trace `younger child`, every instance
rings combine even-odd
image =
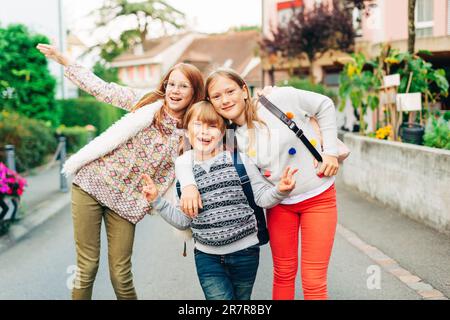
[[[257,232],[257,223],[254,213],[244,193],[239,176],[233,163],[233,154],[229,151],[225,151],[222,143],[226,128],[224,119],[216,112],[210,102],[202,101],[193,105],[186,114],[184,124],[189,141],[193,148],[178,158],[176,164],[182,162],[191,164],[204,208],[192,219],[160,196],[157,187],[149,176],[143,175],[146,185],[143,189],[144,196],[168,223],[181,230],[191,227],[195,243],[194,253],[198,277],[206,299],[211,300],[250,300],[259,262],[259,251]],[[255,165],[244,154],[240,154],[251,184],[256,204],[263,208],[273,207],[287,197],[295,187],[295,180],[293,176],[297,171],[286,167],[277,186],[273,186],[262,176]]]

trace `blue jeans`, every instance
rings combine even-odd
[[[250,247],[230,254],[220,255],[207,254],[196,249],[194,249],[195,260],[198,277],[205,296],[206,300],[250,300],[251,295],[259,264],[260,247],[255,245]]]

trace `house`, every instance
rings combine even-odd
[[[201,70],[205,77],[214,70],[220,67],[232,68],[243,77],[246,81],[251,91],[262,86],[261,67],[261,61],[258,52],[258,42],[260,38],[260,33],[256,30],[247,30],[249,31],[230,32],[218,34],[205,35],[194,40],[187,48],[180,57],[178,61],[192,64],[196,66]]]
[[[393,48],[397,48],[403,51],[407,51],[408,32],[408,0],[374,0],[368,3],[368,15],[355,8],[353,12],[353,23],[356,30],[355,50],[364,53],[372,59],[379,54],[382,44],[390,43]],[[423,58],[432,63],[435,68],[445,68],[448,79],[450,75],[450,0],[416,0],[416,11],[415,16],[416,38],[415,46],[416,50],[429,50],[433,56],[423,56]],[[263,35],[268,36],[275,27],[284,23],[292,13],[291,7],[301,8],[299,7],[310,8],[316,3],[327,2],[331,4],[332,0],[294,0],[290,1],[270,0],[263,0]],[[330,51],[317,61],[313,69],[315,79],[331,88],[338,88],[339,84],[338,77],[342,68],[341,59],[346,57],[346,54]],[[270,83],[269,70],[274,76],[275,83],[290,77],[288,66],[264,58],[262,63],[265,83]],[[353,123],[357,122],[352,105],[348,101],[344,113],[338,113],[338,126],[348,130],[352,129]],[[295,67],[303,75],[308,74],[308,63],[300,60]],[[374,130],[373,114],[369,109],[365,121],[369,124],[368,131]],[[441,100],[443,109],[450,108],[450,97]]]
[[[353,22],[358,35],[356,39],[356,50],[364,52],[371,58],[379,55],[381,44],[389,43],[394,47],[403,51],[407,51],[408,27],[408,0],[372,0],[368,6],[369,16],[357,9],[353,10]],[[436,67],[445,68],[450,75],[450,0],[416,0],[416,16],[415,20],[416,30],[416,50],[421,49],[431,51],[434,55],[425,58]],[[332,0],[294,0],[290,1],[270,0],[263,0],[263,33],[266,37],[277,25],[285,22],[290,16],[292,7],[300,8],[301,7],[310,8],[316,3],[327,2],[331,4]],[[338,86],[338,75],[340,68],[336,62],[346,54],[332,52],[319,59],[314,69],[314,74],[317,80],[331,87]],[[274,65],[268,61],[263,61],[263,65],[266,75],[264,79],[268,83],[267,72],[272,66],[275,70],[275,79],[279,81],[289,76],[284,66]],[[307,61],[297,66],[303,69],[301,74],[307,73]]]
[[[199,68],[205,77],[213,70],[219,67],[226,67],[233,68],[247,80],[250,88],[262,87],[260,59],[258,55],[258,41],[261,34],[255,30],[237,32],[230,32],[223,34],[208,34],[188,33],[148,40],[141,46],[116,58],[111,65],[119,69],[119,78],[125,85],[137,88],[146,88],[150,90],[156,87],[160,80],[170,67],[179,62],[191,63]]]
[[[134,48],[134,49],[121,55],[112,61],[111,66],[118,68],[119,78],[124,85],[136,88],[153,90],[158,84],[162,76],[178,61],[180,56],[192,42],[195,38],[201,36],[194,33],[184,33],[175,35],[152,39],[147,40],[144,44]]]

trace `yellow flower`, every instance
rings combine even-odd
[[[389,57],[385,59],[384,62],[390,64],[399,64],[400,62],[399,60],[391,57]]]
[[[379,128],[376,132],[376,138],[379,139],[385,139],[390,135],[392,128],[392,126],[390,125],[387,126]]]
[[[351,63],[348,67],[347,71],[347,75],[350,77],[352,77],[357,70],[356,66],[355,66],[352,64]]]

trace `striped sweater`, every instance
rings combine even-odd
[[[250,206],[240,183],[238,174],[233,164],[231,153],[227,151],[220,153],[213,158],[202,162],[194,161],[192,151],[188,151],[176,160],[176,163],[186,163],[190,162],[202,200],[203,208],[193,220],[163,198],[157,198],[153,206],[167,222],[179,229],[192,228],[196,248],[201,251],[212,254],[226,254],[244,249],[258,243],[256,220],[253,210]],[[277,187],[268,182],[259,172],[255,165],[245,155],[240,154],[251,183],[256,204],[266,208],[274,206],[287,197],[289,193],[283,193],[278,191]]]

